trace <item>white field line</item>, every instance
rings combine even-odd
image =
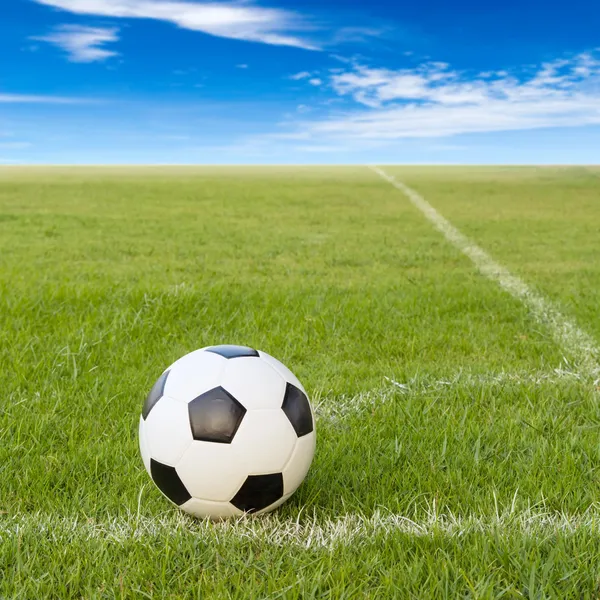
[[[557,343],[574,359],[582,373],[596,378],[600,377],[600,349],[593,338],[577,326],[575,322],[564,316],[552,302],[533,290],[519,278],[510,273],[506,268],[499,264],[487,253],[463,234],[455,227],[418,193],[377,167],[371,166],[372,170],[406,195],[413,205],[421,211],[424,215],[453,245],[470,258],[480,272],[490,279],[495,281],[506,291],[524,303],[536,319],[550,330]]]
[[[99,520],[82,516],[68,517],[38,513],[9,515],[0,513],[0,543],[18,539],[25,535],[35,535],[56,544],[101,539],[122,543],[150,538],[196,535],[216,543],[226,536],[249,539],[283,547],[293,545],[308,548],[329,548],[363,542],[368,543],[378,535],[402,534],[414,537],[435,536],[453,536],[474,533],[516,534],[534,536],[554,534],[573,534],[580,530],[600,534],[600,506],[595,505],[578,515],[554,513],[538,508],[517,512],[514,506],[517,496],[508,511],[497,511],[489,517],[442,514],[433,507],[417,522],[404,516],[379,510],[369,517],[356,513],[334,518],[317,514],[301,515],[296,519],[285,519],[275,514],[254,518],[248,517],[222,523],[212,523],[191,518],[175,510],[156,517],[128,514]],[[448,379],[413,378],[402,383],[387,377],[388,387],[354,396],[315,399],[315,411],[318,419],[336,421],[384,403],[398,401],[398,394],[407,395],[447,390],[453,387],[467,387],[493,385],[539,385],[563,382],[590,383],[588,379],[565,365],[552,370],[527,372],[502,372],[494,374],[474,374],[460,371]]]
[[[19,539],[24,535],[33,534],[55,543],[103,539],[121,543],[152,538],[197,536],[217,542],[228,536],[240,539],[246,538],[284,547],[292,545],[304,548],[333,548],[362,542],[370,543],[378,536],[400,534],[416,537],[439,536],[462,536],[468,534],[520,535],[535,536],[555,534],[600,533],[600,507],[594,505],[581,514],[571,515],[531,509],[516,513],[513,506],[510,510],[487,517],[438,514],[435,508],[417,522],[401,515],[378,511],[369,517],[358,514],[350,514],[336,518],[311,515],[292,520],[285,520],[275,514],[259,518],[245,517],[238,520],[220,523],[195,520],[175,511],[164,516],[151,518],[133,514],[98,521],[82,517],[64,517],[40,514],[0,515],[0,542]],[[586,381],[600,373],[598,358],[600,352],[592,339],[558,311],[549,301],[534,292],[523,282],[511,274],[455,228],[417,193],[376,167],[372,169],[407,195],[411,201],[451,242],[471,259],[483,274],[496,281],[508,292],[525,303],[537,319],[551,329],[556,340],[577,360],[580,371],[571,369],[568,365],[546,372],[507,373],[476,375],[461,372],[449,379],[439,380],[414,379],[406,382],[399,382],[389,378],[390,388],[353,397],[317,402],[316,411],[320,418],[335,418],[393,398],[399,391],[404,394],[417,393],[456,386],[465,386],[556,383],[563,380]]]
[[[379,511],[368,517],[357,514],[349,514],[338,517],[301,516],[296,520],[285,520],[273,515],[261,517],[243,517],[237,520],[215,523],[204,520],[196,520],[176,512],[160,517],[149,518],[134,514],[100,521],[75,517],[63,517],[34,514],[0,518],[0,542],[19,539],[27,535],[34,535],[49,542],[61,544],[100,539],[120,543],[149,539],[198,536],[207,541],[221,542],[227,538],[241,539],[245,538],[271,545],[286,547],[291,545],[304,548],[332,548],[359,543],[373,543],[377,536],[404,535],[412,537],[462,536],[466,534],[482,534],[532,536],[543,536],[555,534],[600,533],[600,513],[597,507],[591,507],[587,512],[576,515],[530,510],[519,512],[513,510],[485,517],[478,516],[462,517],[430,511],[419,523],[403,516]]]
[[[586,386],[591,385],[591,392],[597,393],[598,382],[578,372],[565,362],[561,367],[545,371],[522,371],[474,374],[466,371],[460,371],[450,377],[443,379],[437,379],[426,377],[415,377],[401,382],[389,377],[385,378],[389,386],[353,395],[344,395],[333,398],[318,394],[312,399],[316,415],[318,420],[339,421],[350,415],[372,410],[375,406],[398,401],[398,394],[409,396],[418,396],[433,392],[443,392],[454,388],[469,389],[485,387],[504,388],[511,386],[535,386],[565,384],[571,383]]]

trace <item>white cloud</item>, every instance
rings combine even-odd
[[[305,71],[290,75],[289,79],[293,80],[298,81],[312,77],[312,73]]]
[[[365,42],[371,38],[381,37],[384,32],[382,29],[378,29],[367,27],[357,27],[344,27],[336,32],[333,42],[334,44],[355,43]]]
[[[388,141],[407,137],[441,137],[464,133],[600,124],[600,60],[593,52],[542,64],[527,75],[510,74],[504,71],[484,73],[471,77],[453,70],[445,63],[427,63],[413,69],[392,70],[355,66],[343,72],[330,74],[328,83],[337,95],[355,100],[356,106],[347,112],[318,120],[296,123],[297,130],[284,135],[289,136],[301,131],[313,142],[320,143],[343,139]]]
[[[303,71],[289,76],[288,78],[291,80],[298,81],[306,80],[310,85],[317,87],[323,85],[324,81],[316,74],[318,73],[312,73],[307,71]]]
[[[239,64],[235,66],[239,69],[248,69],[249,67],[249,65],[247,64]]]
[[[37,36],[29,39],[46,42],[57,46],[65,51],[72,62],[89,62],[102,61],[119,53],[102,48],[104,44],[118,41],[117,28],[103,28],[72,25],[61,25],[52,32],[44,36]]]
[[[317,44],[297,34],[307,31],[309,26],[297,13],[288,10],[263,8],[254,6],[248,2],[188,2],[177,0],[35,0],[36,2],[73,13],[116,18],[136,18],[160,20],[172,23],[182,28],[201,32],[220,37],[314,50],[318,49]]]
[[[70,104],[94,102],[91,100],[81,98],[40,95],[15,94],[8,94],[0,93],[0,103],[27,104]]]

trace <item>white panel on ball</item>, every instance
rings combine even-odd
[[[179,507],[188,513],[201,518],[210,518],[214,520],[225,519],[238,516],[242,516],[244,513],[228,502],[213,502],[205,500],[201,500],[196,498],[192,498]]]
[[[218,502],[227,502],[231,500],[244,482],[248,474],[246,464],[243,458],[232,444],[224,444],[211,442],[193,441],[190,446],[176,466],[176,470],[181,480],[192,497],[203,500]]]
[[[260,357],[272,367],[288,382],[292,384],[301,390],[306,394],[306,391],[300,382],[294,374],[282,363],[270,355],[262,351],[259,352]]]
[[[247,412],[237,432],[232,444],[237,448],[247,465],[247,475],[276,473],[281,472],[291,456],[298,438],[289,420],[281,409],[261,410]]]
[[[288,495],[293,493],[300,486],[307,474],[311,465],[314,456],[316,445],[316,435],[314,429],[312,432],[298,439],[293,452],[283,471],[284,487],[284,494]]]
[[[198,350],[188,354],[177,361],[170,367],[164,390],[164,394],[185,402],[190,402],[200,395],[220,385],[221,378],[228,360],[217,354],[202,350]]]
[[[189,419],[187,403],[165,396],[158,401],[149,414],[145,422],[145,434],[151,457],[156,460],[166,465],[175,466],[193,440]]]
[[[277,409],[281,407],[285,391],[285,382],[278,372],[260,357],[246,357],[229,360],[221,380],[222,387],[235,397],[247,410],[258,409]]]
[[[149,475],[150,473],[150,452],[147,441],[145,429],[145,422],[141,416],[138,429],[139,437],[139,443],[140,451],[144,465]]]

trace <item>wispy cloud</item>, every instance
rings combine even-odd
[[[344,27],[337,31],[332,41],[333,45],[348,43],[361,43],[374,38],[379,38],[385,33],[384,29],[378,29],[370,27]]]
[[[119,53],[103,48],[104,44],[118,41],[118,28],[103,28],[74,25],[61,25],[48,35],[31,37],[30,39],[49,43],[57,46],[66,52],[70,61],[75,62],[89,62],[102,61]]]
[[[307,71],[303,71],[289,76],[289,79],[296,81],[301,81],[299,80],[307,79],[312,77],[311,73]]]
[[[84,98],[38,95],[18,94],[12,94],[0,93],[0,103],[19,104],[74,104],[94,102],[96,101]]]
[[[190,2],[166,0],[35,0],[36,2],[73,13],[116,18],[139,18],[166,21],[185,29],[197,31],[220,37],[314,50],[318,49],[318,44],[308,39],[305,34],[311,27],[303,17],[294,11],[257,7],[248,2]]]
[[[296,140],[300,131],[305,139],[320,142],[333,139],[388,140],[412,137],[441,137],[464,133],[600,124],[600,60],[594,52],[587,52],[568,58],[561,58],[519,73],[495,72],[481,73],[470,77],[441,62],[430,62],[413,69],[391,70],[357,65],[340,72],[331,73],[327,83],[336,95],[352,99],[356,104],[346,112],[316,120],[297,123],[295,130],[285,135]]]

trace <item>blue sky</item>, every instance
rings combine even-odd
[[[325,0],[198,2],[175,0],[4,0],[0,5],[0,164],[163,163],[273,164],[284,163],[600,163],[600,4],[594,0],[547,1],[531,0],[492,2],[430,0],[421,2]]]

